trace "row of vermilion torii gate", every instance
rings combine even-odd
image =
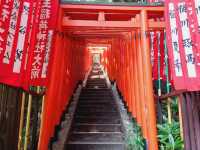
[[[54,136],[55,126],[59,124],[61,115],[66,108],[73,93],[77,85],[78,81],[83,80],[85,75],[89,68],[91,64],[91,58],[89,52],[86,48],[86,44],[83,40],[70,38],[65,35],[60,33],[56,33],[55,38],[55,53],[52,60],[52,63],[50,79],[50,84],[49,84],[45,99],[45,104],[43,112],[43,116],[42,120],[40,138],[38,145],[39,150],[44,150],[48,149],[49,139]]]
[[[101,54],[101,62],[111,81],[116,81],[118,87],[124,98],[130,112],[142,129],[143,136],[147,141],[148,149],[153,150],[158,149],[157,129],[156,127],[157,123],[156,118],[156,100],[154,95],[155,91],[153,91],[153,77],[155,77],[154,72],[152,72],[151,55],[151,32],[157,33],[157,31],[164,34],[164,30],[156,30],[148,32],[143,32],[139,29],[135,29],[120,36],[115,36],[111,38],[106,38],[108,49]],[[59,124],[61,115],[68,104],[71,96],[79,80],[83,80],[86,73],[89,69],[92,63],[92,55],[88,50],[87,46],[88,44],[86,38],[71,37],[61,33],[56,33],[55,38],[55,53],[53,57],[52,62],[50,81],[46,95],[44,109],[42,114],[43,114],[39,144],[39,150],[47,149],[50,138],[54,135],[55,125]],[[158,75],[157,79],[164,78],[161,74],[166,67],[161,66],[165,63],[163,59],[154,58],[158,65],[162,65],[156,69],[160,69],[160,73],[155,73]],[[160,37],[160,50],[164,52],[164,39]],[[166,76],[170,77],[170,71]],[[155,49],[159,49],[157,44]],[[167,56],[167,53],[163,54]]]
[[[101,37],[96,42],[96,44],[103,39],[109,46],[107,51],[102,54],[102,62],[111,80],[115,80],[119,88],[123,95],[129,110],[142,128],[143,135],[147,141],[148,149],[153,150],[157,150],[158,146],[156,122],[156,116],[152,77],[152,73],[151,56],[149,34],[150,29],[148,23],[148,18],[147,11],[141,10],[140,17],[141,26],[124,30],[128,32],[116,34],[109,36]],[[42,126],[39,147],[41,150],[46,149],[50,138],[53,136],[54,126],[59,123],[59,118],[64,107],[68,103],[69,97],[78,80],[82,79],[87,70],[88,70],[91,63],[91,56],[87,50],[87,35],[78,38],[78,36],[75,37],[71,36],[70,37],[57,33],[55,43],[56,49],[56,53],[53,60],[54,61],[52,69],[51,82],[48,89],[46,97],[47,105],[45,111],[50,114],[44,114],[44,116],[48,118],[43,118],[44,122]],[[151,30],[164,29],[156,24],[151,24],[152,26]],[[66,69],[68,65],[70,66],[69,71],[71,72],[71,76],[69,78]],[[64,94],[66,90],[72,91],[68,95]],[[65,31],[61,26],[60,31],[61,32],[67,31],[68,27]],[[92,27],[86,30],[92,31]],[[47,117],[52,115],[52,119]],[[77,63],[76,63],[72,60],[77,60]],[[84,51],[86,55],[82,55]],[[71,83],[67,85],[67,81]],[[59,108],[63,105],[63,109]],[[57,101],[54,100],[56,96]],[[64,100],[59,102],[58,100]]]
[[[147,29],[147,11],[141,11],[141,19],[143,23],[140,30],[135,30],[124,35],[119,38],[112,38],[107,41],[111,46],[109,50],[104,52],[103,57],[105,61],[102,62],[111,80],[116,80],[117,83],[126,101],[129,110],[142,128],[143,134],[148,142],[148,146],[150,150],[158,150],[156,123],[155,104],[153,94],[153,90],[150,57],[149,41],[146,33]],[[63,30],[58,27],[60,30],[55,35],[53,41],[53,48],[55,51],[51,60],[49,83],[43,101],[41,124],[38,147],[39,150],[47,150],[50,139],[54,135],[55,126],[59,124],[60,120],[60,117],[68,104],[71,96],[79,80],[83,80],[85,75],[91,64],[91,56],[87,48],[87,44],[84,39],[80,38],[69,37],[68,35],[64,34]],[[28,146],[28,141],[30,121],[30,113],[27,119],[27,129],[24,148]],[[22,129],[20,133],[22,136]]]
[[[136,30],[129,33],[125,36],[121,38],[115,38],[111,39],[111,47],[106,51],[104,51],[103,56],[102,62],[105,67],[105,69],[108,73],[110,80],[115,80],[119,89],[122,93],[125,101],[128,107],[128,109],[141,127],[143,135],[147,141],[148,147],[150,149],[155,150],[158,148],[157,137],[156,121],[155,104],[153,93],[153,84],[151,71],[152,67],[150,63],[150,58],[149,40],[147,39],[147,35],[142,35],[140,30]]]
[[[115,80],[119,88],[123,95],[129,110],[142,128],[143,135],[147,141],[148,149],[153,150],[158,149],[158,143],[157,136],[155,104],[154,97],[152,77],[152,71],[150,45],[150,33],[144,32],[146,31],[145,26],[141,26],[145,28],[132,30],[131,32],[126,32],[120,36],[115,36],[111,38],[105,38],[107,41],[108,49],[104,51],[101,57],[101,61],[107,72],[110,80]],[[92,54],[90,54],[87,48],[87,38],[70,37],[59,32],[55,35],[55,53],[52,60],[53,61],[51,69],[50,83],[46,95],[45,102],[42,125],[39,143],[39,149],[47,149],[50,137],[53,137],[54,129],[55,125],[59,123],[61,114],[69,102],[69,98],[72,94],[78,81],[83,79],[85,74],[92,63]]]
[[[147,140],[149,150],[157,150],[158,147],[156,123],[155,102],[153,93],[152,71],[150,45],[149,35],[147,25],[147,11],[141,11],[141,28],[135,29],[129,32],[127,32],[122,36],[110,38],[107,44],[111,45],[108,50],[103,52],[102,58],[102,62],[111,80],[115,80],[119,88],[123,95],[129,110],[142,128],[143,135]],[[60,31],[55,34],[54,41],[54,46],[55,52],[51,60],[50,81],[45,95],[43,101],[42,119],[39,142],[39,150],[44,150],[48,149],[48,144],[51,137],[53,137],[55,125],[59,124],[61,115],[68,104],[71,96],[79,80],[83,80],[85,75],[91,64],[91,56],[87,48],[87,43],[84,38],[76,38],[66,35],[61,28]]]
[[[107,40],[108,48],[101,56],[101,62],[108,74],[110,80],[115,80],[119,88],[123,95],[129,110],[142,128],[143,135],[147,140],[149,149],[155,150],[158,148],[157,137],[156,120],[155,105],[151,70],[152,68],[151,64],[148,34],[142,34],[140,30],[135,30],[124,34],[124,36],[110,38]],[[42,125],[39,143],[39,149],[47,149],[50,137],[53,137],[55,125],[59,123],[61,114],[69,102],[69,98],[72,94],[79,80],[83,80],[85,75],[92,63],[92,54],[90,54],[87,48],[87,41],[83,38],[72,38],[60,33],[56,33],[55,42],[55,53],[52,60],[53,61],[51,69],[50,83],[46,94]]]

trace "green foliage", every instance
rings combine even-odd
[[[183,142],[180,136],[180,127],[179,123],[174,121],[172,124],[167,123],[161,124],[160,124],[156,127],[158,127],[158,137],[160,144],[160,150],[183,150]]]
[[[162,111],[162,113],[163,123],[157,125],[158,129],[158,137],[160,150],[183,150],[184,144],[183,145],[183,140],[181,139],[180,130],[178,108],[178,101],[176,97],[172,97],[174,98],[171,98],[171,104],[170,102],[172,116],[172,120],[173,120],[171,124],[168,123],[167,103],[167,101],[162,101],[161,105]]]
[[[178,102],[177,98],[174,97],[171,102],[172,116],[175,121],[179,121],[179,115],[178,112],[179,114],[178,106]]]
[[[129,150],[144,150],[144,138],[142,136],[140,127],[139,127],[135,121],[131,121],[133,122],[130,122],[127,129],[125,129],[129,132],[127,132],[128,134],[126,136],[126,149]]]

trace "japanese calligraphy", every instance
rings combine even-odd
[[[183,76],[182,66],[181,65],[180,50],[179,46],[178,42],[179,44],[179,39],[177,31],[177,25],[175,16],[175,12],[174,3],[169,3],[170,22],[171,30],[172,45],[173,49],[174,61],[175,68],[175,72],[176,76]]]
[[[30,50],[31,38],[32,40],[33,35],[32,34],[33,26],[36,14],[36,2],[33,3],[32,15],[30,23],[30,29],[29,33],[30,33],[28,38],[27,49],[26,55],[25,58],[24,70],[28,69],[27,68],[28,60],[29,55],[28,54]]]
[[[192,45],[192,40],[189,38],[181,40],[183,41],[183,46],[189,48],[191,48],[193,44]]]
[[[190,31],[190,29],[188,25],[189,24],[183,24],[181,23],[182,35],[182,37],[183,41],[182,41],[185,52],[187,64],[188,76],[191,77],[196,77],[196,69],[194,61],[192,42]],[[185,8],[183,12],[183,10],[186,6],[185,2],[182,2],[178,4],[179,12],[180,23],[181,22],[183,22],[187,20],[188,20],[187,11]],[[189,59],[188,57],[189,55]]]
[[[12,51],[14,40],[16,28],[16,25],[17,23],[19,10],[20,2],[19,0],[14,0],[13,7],[11,14],[10,23],[8,33],[7,40],[6,49],[4,53],[3,63],[8,64],[9,64]]]
[[[2,21],[4,21],[8,19],[9,15],[9,6],[7,5],[3,5],[2,14]]]
[[[51,0],[43,0],[41,4],[41,10],[39,18],[39,30],[36,37],[37,38],[37,42],[35,47],[33,60],[32,64],[31,75],[31,79],[36,79],[40,77],[40,73],[41,73],[41,77],[44,78],[46,77],[46,72],[48,64],[47,59],[48,61],[49,53],[50,49],[49,51],[50,46],[48,46],[48,40],[52,41],[51,40],[50,35],[48,33],[48,20],[50,19],[51,9]],[[44,62],[42,65],[42,57],[44,60]],[[44,58],[43,57],[44,54]]]
[[[20,30],[18,34],[18,39],[16,51],[14,63],[13,70],[14,73],[20,73],[22,60],[23,56],[24,47],[26,34],[27,29],[28,19],[29,15],[30,3],[26,2],[23,3],[23,8],[21,18],[20,26]]]
[[[151,56],[151,63],[153,67],[154,64],[154,32],[150,32],[150,42]]]
[[[52,30],[51,30],[48,32],[47,43],[45,54],[43,66],[42,71],[41,77],[44,78],[46,78],[47,74],[47,70],[49,62],[49,59],[51,47],[53,32]]]
[[[197,17],[198,23],[199,33],[200,31],[200,0],[193,0],[195,1],[195,5]]]
[[[0,53],[1,55],[3,51],[5,47],[4,47],[6,43],[5,44],[5,39],[7,35],[8,26],[7,23],[9,20],[10,16],[10,12],[12,4],[12,0],[4,0],[6,1],[2,1],[2,8],[0,14],[1,12],[0,17]]]
[[[175,59],[174,62],[174,64],[177,70],[179,71],[183,70],[182,69],[181,63],[179,59]]]

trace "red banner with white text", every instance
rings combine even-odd
[[[55,26],[58,3],[57,1],[45,0],[39,0],[35,1],[31,0],[3,0],[0,9],[0,83],[2,83],[18,87],[21,87],[27,90],[30,85],[37,86],[45,86],[47,82],[47,72],[49,65],[50,54],[52,53],[52,48],[53,34]]]
[[[152,31],[148,34],[150,34],[150,39],[149,37],[150,42],[151,56],[152,72],[152,74],[153,80],[157,80],[159,79],[164,80],[166,79],[165,68],[165,63],[164,56],[165,58],[164,49],[164,31]]]
[[[200,58],[199,37],[200,33],[199,31],[200,13],[199,8],[200,10],[200,0],[191,1],[189,0],[184,1],[178,0],[166,0],[165,3],[166,10],[165,10],[167,37],[167,42],[169,54],[169,58],[172,75],[173,82],[175,89],[180,90],[178,89],[183,89],[191,91],[200,90],[200,61],[199,56]]]
[[[27,78],[29,82],[28,85],[35,86],[45,86],[47,83],[47,77],[50,57],[53,52],[53,45],[52,47],[53,42],[53,38],[55,25],[57,16],[55,16],[58,8],[58,3],[57,1],[45,0],[41,0],[41,2],[39,10],[37,14],[36,15],[37,17],[36,22],[37,20],[36,26],[34,29],[34,40],[31,45],[32,49],[29,54],[29,58]]]
[[[6,12],[9,12],[10,16],[7,16],[7,21],[3,20],[3,13],[5,16],[5,10],[1,9],[0,14],[2,14],[1,19],[2,22],[1,27],[2,30],[5,30],[4,40],[5,41],[1,43],[0,66],[0,82],[3,83],[18,87],[22,85],[23,80],[22,80],[24,60],[26,52],[27,43],[27,39],[29,35],[30,21],[32,8],[32,4],[31,1],[27,0],[22,1],[18,0],[13,0],[13,3],[9,5],[9,9],[6,10]]]

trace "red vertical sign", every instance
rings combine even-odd
[[[8,26],[11,14],[11,12],[13,4],[13,0],[3,0],[1,1],[0,10],[0,58],[2,58],[3,53],[5,50],[6,42],[5,38],[6,39],[8,32],[8,30],[9,26]]]
[[[56,21],[55,22],[57,12],[58,2],[49,0],[36,0],[38,1],[26,0],[23,1],[19,0],[2,0],[0,8],[0,82],[14,86],[21,87],[28,89],[29,85],[46,85],[47,79],[47,73],[49,64],[50,54],[52,50],[53,33]]]
[[[47,82],[47,74],[49,66],[49,62],[50,56],[53,52],[52,53],[53,48],[52,47],[54,30],[56,21],[56,17],[54,15],[56,14],[58,5],[56,1],[46,0],[41,0],[40,9],[38,17],[38,23],[36,28],[36,32],[34,45],[35,45],[31,51],[30,56],[29,73],[29,77],[30,81],[29,85],[34,86],[45,86]]]
[[[158,78],[158,62],[160,66],[159,72],[160,76],[160,79],[164,79],[165,81],[166,77],[165,75],[165,71],[164,68],[165,70],[164,53],[164,32],[162,31],[151,31],[150,34],[150,41],[151,57],[152,71],[153,75],[151,76],[153,76],[153,80],[157,80]]]
[[[192,20],[190,8],[186,2],[185,1],[175,0],[167,0],[166,3],[166,12],[167,34],[169,53],[169,57],[171,68],[173,81],[174,83],[175,89],[186,89],[190,91],[199,90],[200,88],[200,75],[198,57],[197,59],[199,49],[195,46],[194,36],[198,36],[198,32],[194,33],[195,27]],[[196,30],[198,30],[197,26],[196,25]]]
[[[32,3],[29,1],[23,0],[25,1],[14,0],[12,4],[11,3],[10,8],[9,13],[10,11],[9,21],[3,23],[6,23],[7,31],[4,38],[5,42],[3,44],[3,50],[1,54],[0,61],[0,69],[4,71],[0,71],[0,82],[8,84],[14,86],[21,86],[21,85],[23,81],[21,77],[22,77],[22,67],[24,64],[24,55],[26,51],[27,38],[29,34],[29,19],[30,21],[32,7]],[[4,12],[2,9],[2,13]]]

